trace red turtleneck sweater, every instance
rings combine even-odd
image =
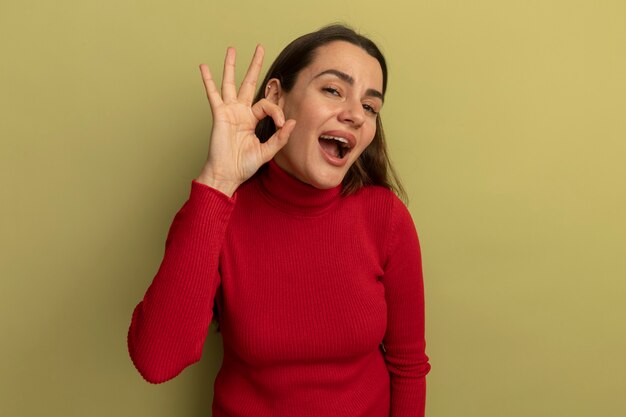
[[[351,196],[341,197],[341,186],[323,191],[296,180],[273,162],[238,189],[232,198],[192,180],[190,197],[175,217],[168,234],[163,262],[141,302],[135,307],[128,335],[129,354],[144,379],[157,384],[177,376],[185,367],[199,360],[212,316],[213,300],[217,302],[224,347],[223,363],[214,385],[213,417],[389,417],[422,417],[425,405],[425,376],[430,368],[425,351],[423,286],[420,250],[414,226],[406,207],[390,190],[375,186],[365,187]]]

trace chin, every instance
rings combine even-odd
[[[324,190],[325,189],[330,189],[334,188],[339,185],[342,181],[338,181],[336,182],[318,182],[311,184],[309,184],[318,189]]]
[[[328,189],[333,188],[341,184],[346,174],[342,169],[341,172],[337,172],[333,169],[329,172],[323,169],[318,171],[317,171],[316,175],[309,176],[309,181],[306,182],[318,189]]]
[[[349,162],[345,165],[341,167],[329,165],[324,159],[316,160],[307,160],[295,162],[286,158],[282,155],[278,154],[275,159],[279,166],[296,178],[303,182],[308,184],[318,189],[330,189],[336,187],[341,184],[349,168],[353,164]]]

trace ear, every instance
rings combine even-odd
[[[283,106],[283,92],[280,81],[276,78],[272,78],[267,82],[265,89],[265,98],[271,102],[278,105],[282,108]]]

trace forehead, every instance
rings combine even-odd
[[[312,62],[302,70],[304,77],[310,81],[319,74],[324,71],[331,69],[337,70],[345,73],[351,76],[355,80],[355,84],[361,85],[365,88],[371,88],[382,91],[383,81],[383,76],[381,66],[377,59],[372,56],[360,47],[345,41],[334,41],[319,47],[315,50]]]

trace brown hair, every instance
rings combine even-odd
[[[342,24],[333,24],[299,37],[286,46],[272,64],[258,90],[254,102],[258,101],[265,97],[265,88],[270,79],[275,78],[279,80],[283,89],[288,92],[292,89],[300,71],[309,65],[314,58],[317,48],[334,41],[345,41],[360,47],[377,60],[381,66],[383,77],[383,96],[387,87],[387,68],[385,58],[373,41],[357,33],[352,29]],[[343,181],[343,195],[349,195],[366,185],[379,185],[394,191],[405,203],[407,199],[406,193],[389,159],[382,122],[379,114],[376,121],[376,133],[371,143],[362,153],[348,171]],[[257,123],[256,134],[263,143],[275,133],[276,129],[272,119],[268,117]]]

